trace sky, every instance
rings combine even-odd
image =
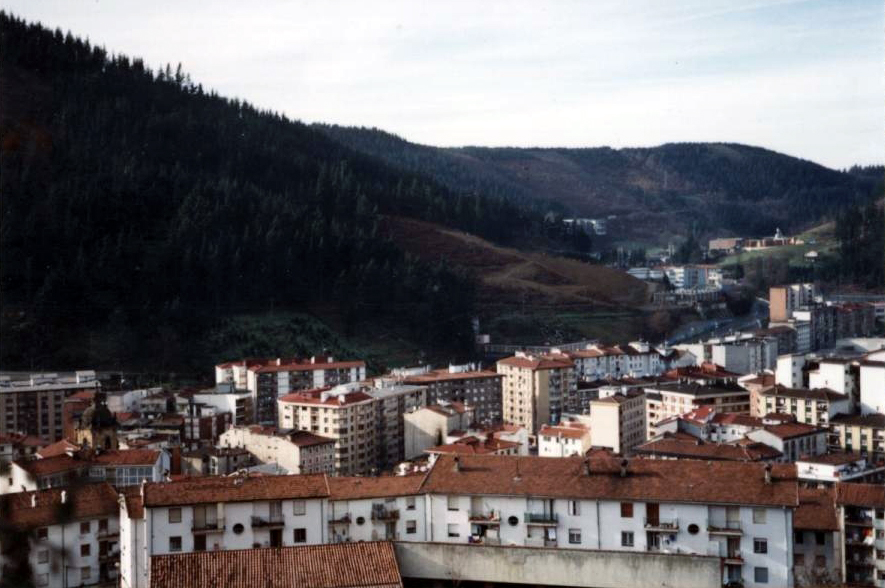
[[[15,15],[82,36],[112,52],[141,57],[152,67],[179,63],[202,86],[303,121],[382,128],[415,142],[440,146],[646,146],[685,141],[725,141],[759,145],[836,168],[885,162],[885,4],[880,0],[683,0],[485,1],[481,0],[397,1],[99,0],[0,0],[0,6]]]

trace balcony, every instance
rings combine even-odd
[[[195,534],[206,534],[224,532],[225,529],[224,518],[213,521],[194,522],[192,526],[192,532]]]
[[[97,535],[97,539],[103,539],[115,537],[119,537],[119,530],[114,530],[107,528],[103,529],[99,529]]]
[[[872,517],[853,516],[851,517],[846,517],[845,521],[845,525],[848,526],[873,527],[873,521]]]
[[[740,521],[725,521],[721,523],[708,523],[708,533],[713,535],[742,536],[742,531]]]
[[[351,524],[351,517],[350,513],[341,513],[337,514],[329,514],[328,521],[330,525],[345,524]]]
[[[555,513],[530,513],[526,512],[524,515],[524,522],[528,525],[539,525],[546,526],[544,525],[555,526],[558,522],[558,515]]]
[[[493,511],[484,512],[482,511],[470,511],[468,514],[468,520],[472,523],[480,525],[500,525],[500,514]]]
[[[676,533],[679,529],[678,519],[646,518],[644,520],[644,528],[649,531],[667,533]]]
[[[116,549],[109,550],[104,553],[99,553],[98,557],[100,562],[105,562],[117,559],[119,559],[120,555],[120,551],[117,547]]]
[[[276,515],[260,516],[251,515],[251,526],[254,528],[269,528],[284,527],[284,520],[282,514],[274,514]]]
[[[376,506],[372,508],[372,520],[382,522],[391,521],[395,521],[399,519],[399,510],[395,509],[388,509]]]

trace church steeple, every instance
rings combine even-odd
[[[93,399],[93,403],[84,410],[75,429],[75,439],[77,444],[86,449],[95,450],[113,450],[119,448],[116,434],[117,420],[106,404],[106,396],[103,392],[97,391]]]

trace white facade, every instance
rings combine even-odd
[[[806,355],[799,353],[778,356],[777,361],[775,375],[775,382],[788,388],[800,388],[804,385],[802,369],[806,363]]]
[[[862,414],[885,414],[885,362],[881,361],[867,361],[860,364],[860,406]]]
[[[809,383],[808,387],[812,389],[819,388],[828,388],[839,393],[847,395],[854,395],[857,391],[857,380],[854,375],[851,362],[839,360],[831,360],[821,359],[818,368],[809,372]]]
[[[280,433],[274,430],[261,427],[231,427],[220,436],[218,444],[221,447],[237,447],[245,449],[260,462],[264,464],[275,464],[294,474],[333,473],[335,468],[335,440],[327,439],[325,443],[321,437],[302,431]]]
[[[434,406],[423,407],[403,415],[404,429],[404,459],[409,460],[423,455],[426,449],[443,444],[448,434],[454,430],[466,431],[473,421],[474,412],[471,407],[456,408],[450,405],[438,405]]]
[[[560,426],[558,427],[542,427],[538,435],[538,456],[543,457],[566,457],[574,455],[583,455],[591,448],[591,435],[589,427],[581,428],[576,427]]]
[[[329,542],[393,540],[402,541],[427,541],[425,495],[414,496],[398,496],[336,500],[330,500],[328,506]]]

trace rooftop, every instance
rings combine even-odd
[[[833,401],[848,400],[847,396],[839,393],[828,388],[804,389],[796,388],[789,388],[778,384],[761,391],[762,396],[778,396],[801,399]]]
[[[836,492],[836,502],[841,505],[848,505],[877,508],[883,508],[885,505],[885,485],[878,484],[856,483],[843,483],[837,485]]]
[[[480,378],[501,378],[504,376],[493,371],[485,370],[460,372],[452,373],[445,369],[431,371],[423,374],[413,375],[405,377],[403,381],[407,383],[420,384],[426,384],[439,381],[462,380]]]
[[[328,481],[331,500],[343,500],[367,498],[379,498],[393,496],[405,496],[419,494],[425,475],[367,477],[329,477]]]
[[[151,557],[151,588],[250,588],[259,586],[263,588],[403,588],[392,542],[354,542],[281,548],[214,551],[171,554]]]
[[[783,455],[778,450],[763,443],[756,442],[747,444],[731,444],[707,442],[699,439],[674,437],[666,434],[661,438],[643,443],[633,450],[638,454],[643,455],[719,461],[753,462],[776,459]]]
[[[558,369],[569,368],[574,366],[573,362],[564,356],[557,356],[556,358],[549,356],[534,356],[530,357],[514,356],[499,360],[497,365],[506,365],[519,368],[535,370]]]
[[[20,528],[25,529],[57,524],[66,517],[72,521],[95,518],[115,517],[119,509],[116,491],[107,483],[73,485],[65,489],[53,489],[7,494],[0,497],[0,501],[3,505],[0,509],[10,523]]]
[[[848,415],[840,413],[830,419],[830,424],[839,424],[853,426],[881,428],[885,428],[885,414],[878,413],[863,415]]]
[[[749,504],[794,507],[798,505],[798,488],[795,465],[772,464],[772,481],[766,483],[764,464],[720,461],[710,463],[694,460],[629,460],[623,476],[621,472],[621,459],[553,458],[486,455],[476,456],[456,456],[441,455],[431,471],[422,489],[429,493],[525,496],[529,495],[541,497],[652,501],[695,502],[722,504]]]
[[[793,525],[795,529],[813,531],[839,531],[839,523],[835,501],[835,492],[834,488],[822,489],[799,488],[799,506],[794,510]]]
[[[183,505],[224,502],[237,502],[257,500],[278,500],[298,498],[317,498],[329,496],[329,487],[323,474],[309,475],[265,476],[236,476],[228,477],[210,476],[184,479],[171,482],[146,483],[144,487],[144,505],[150,507]]]

